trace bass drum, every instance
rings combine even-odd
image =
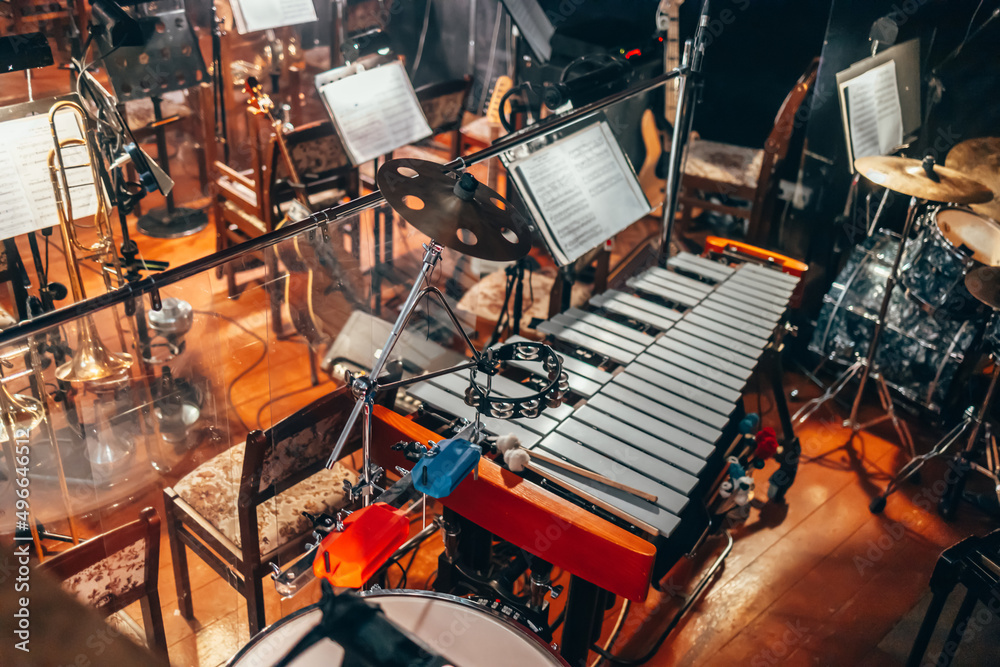
[[[393,590],[364,594],[365,599],[378,605],[389,620],[421,639],[430,650],[442,656],[458,667],[482,665],[517,667],[568,667],[567,663],[536,635],[501,613],[466,599],[429,591]],[[319,623],[322,615],[318,605],[311,605],[282,619],[260,632],[230,661],[229,667],[266,667],[276,665],[300,639]],[[290,667],[338,667],[344,663],[345,650],[331,641],[320,641],[294,661]]]
[[[983,327],[982,320],[959,320],[928,314],[920,304],[908,298],[903,289],[897,288],[891,297],[886,324],[876,357],[876,365],[890,386],[911,402],[938,413],[946,403],[955,379],[960,376]],[[851,256],[824,299],[809,349],[824,358],[848,365],[867,354],[893,259],[899,247],[899,236],[881,229],[852,250]]]

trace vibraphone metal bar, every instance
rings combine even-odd
[[[715,478],[720,468],[716,449],[729,442],[722,439],[743,392],[783,315],[799,278],[749,263],[735,268],[684,252],[668,261],[670,270],[654,267],[626,281],[634,294],[611,290],[590,299],[591,310],[569,309],[537,327],[561,345],[583,349],[609,360],[618,367],[611,372],[564,354],[571,389],[584,400],[574,409],[565,405],[538,418],[507,421],[486,419],[486,429],[494,434],[515,433],[527,449],[537,449],[657,496],[655,504],[539,461],[534,462],[552,475],[580,488],[654,528],[665,538],[673,534],[701,481]],[[410,394],[432,407],[455,416],[472,417],[472,410],[463,401],[467,380],[460,376],[445,376],[413,387]],[[493,379],[495,391],[509,397],[530,392],[527,388],[501,375]],[[530,365],[519,364],[520,370],[532,372]]]

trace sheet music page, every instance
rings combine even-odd
[[[602,121],[542,148],[529,157],[511,165],[523,180],[554,242],[563,256],[555,259],[562,265],[568,264],[611,237],[649,212],[650,207],[608,124]]]
[[[405,71],[400,63],[394,62],[339,79],[323,86],[321,92],[354,165],[359,165],[429,136],[431,132]]]
[[[47,162],[53,143],[47,113],[0,123],[0,157],[8,167],[8,176],[0,186],[0,238],[7,238],[58,224],[58,215]],[[72,169],[71,166],[85,164],[88,158],[85,146],[67,148],[63,153],[69,183],[71,187],[74,217],[78,219],[94,215],[97,204],[90,169]],[[60,139],[83,138],[72,114],[64,112],[56,115],[56,123]]]
[[[234,18],[237,25],[237,30],[240,34],[282,27],[314,22],[318,20],[312,0],[232,0]]]
[[[894,61],[890,61],[842,84],[847,100],[850,135],[853,159],[873,155],[885,155],[903,142],[902,110],[900,102]]]

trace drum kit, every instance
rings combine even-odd
[[[810,348],[829,358],[842,357],[842,347],[868,343],[865,357],[857,357],[823,394],[804,405],[795,416],[800,423],[841,392],[856,375],[859,381],[849,418],[843,423],[855,434],[876,423],[891,420],[902,443],[910,449],[911,459],[881,495],[872,500],[871,510],[878,513],[885,507],[885,498],[930,459],[943,454],[966,432],[970,433],[963,459],[967,461],[984,429],[989,443],[985,473],[996,482],[999,459],[990,433],[983,423],[997,378],[996,372],[979,409],[972,411],[928,453],[917,457],[908,429],[894,412],[889,382],[902,394],[931,409],[941,409],[947,389],[963,363],[965,351],[973,347],[986,314],[992,313],[992,328],[997,328],[1000,293],[996,290],[1000,262],[1000,199],[993,196],[1000,191],[1000,138],[978,138],[956,145],[941,167],[930,157],[920,160],[876,155],[855,160],[857,173],[872,183],[910,198],[906,217],[900,237],[880,229],[856,249],[825,301]],[[858,409],[869,376],[875,379],[885,415],[866,423],[858,422]],[[998,355],[1000,348],[995,340],[991,354]],[[875,230],[881,206],[870,228]],[[903,290],[893,290],[898,282]]]
[[[844,360],[844,349],[868,344],[863,358],[859,353],[823,394],[804,405],[794,416],[799,423],[806,420],[821,406],[836,397],[857,376],[859,384],[846,422],[853,436],[867,427],[890,419],[901,441],[914,457],[913,443],[906,425],[895,415],[889,382],[905,396],[933,410],[939,410],[945,394],[976,337],[976,321],[982,317],[983,305],[966,291],[965,278],[978,267],[1000,265],[1000,206],[991,189],[1000,190],[1000,173],[989,168],[1000,148],[1000,139],[976,139],[956,146],[941,167],[929,156],[922,161],[897,157],[873,156],[856,159],[854,168],[869,182],[910,198],[900,240],[882,229],[870,236],[853,254],[825,300],[810,349],[830,359]],[[868,377],[875,379],[884,415],[865,423],[858,422],[858,412]],[[881,205],[870,228],[876,230]],[[897,282],[903,289],[896,293]]]

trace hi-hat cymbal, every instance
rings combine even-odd
[[[956,170],[982,183],[992,190],[994,198],[991,202],[971,206],[972,210],[995,220],[1000,220],[1000,137],[982,137],[961,142],[950,150],[945,161],[946,167]]]
[[[519,259],[527,254],[531,247],[529,225],[525,218],[496,192],[479,182],[469,173],[460,174],[433,162],[415,159],[397,159],[388,161],[378,170],[377,181],[380,191],[394,211],[417,229],[444,246],[474,257],[496,261],[510,261]]]
[[[985,266],[975,269],[967,274],[964,281],[966,287],[972,296],[992,309],[1000,309],[1000,267],[991,267]]]
[[[933,165],[933,177],[928,174],[920,160],[888,156],[867,156],[855,160],[855,168],[860,174],[873,183],[902,194],[930,201],[959,204],[980,204],[992,200],[993,194],[986,186],[954,169]]]

